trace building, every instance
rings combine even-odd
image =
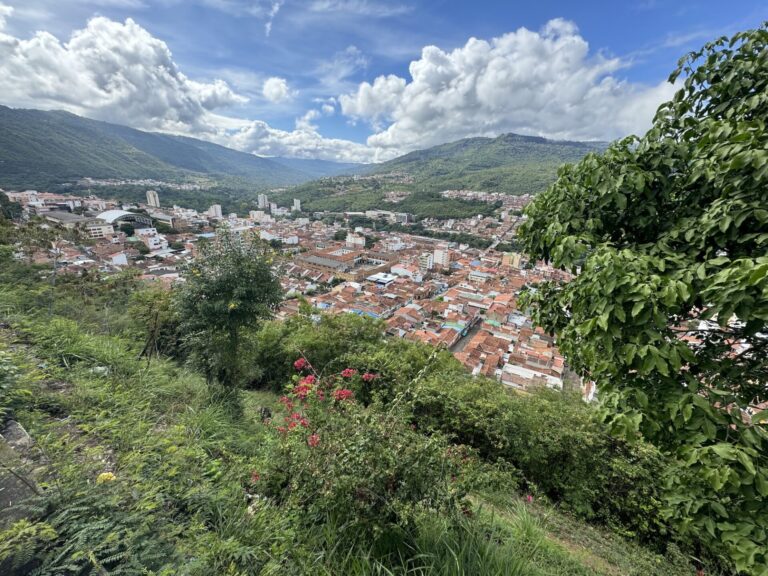
[[[301,200],[299,199],[293,199],[293,202],[292,211],[296,211],[300,212],[301,210]]]
[[[419,268],[422,273],[425,273],[434,268],[434,257],[433,253],[425,252],[420,255],[418,260],[419,264]]]
[[[366,242],[366,237],[352,233],[348,233],[346,238],[345,243],[348,248],[357,249],[364,249]]]
[[[443,248],[437,248],[434,250],[433,257],[434,265],[440,268],[445,269],[449,269],[451,260],[450,250]]]
[[[103,212],[97,216],[98,219],[108,223],[114,227],[118,227],[124,223],[132,224],[135,228],[140,228],[151,227],[152,223],[151,218],[143,214],[116,209]]]
[[[146,195],[147,201],[147,205],[154,208],[159,208],[160,206],[159,194],[154,190],[147,190]]]
[[[113,236],[115,231],[113,226],[97,219],[93,219],[86,223],[84,228],[90,239],[95,239],[110,238]]]
[[[258,206],[259,210],[265,210],[269,209],[270,205],[268,197],[266,194],[259,194],[258,197]]]
[[[158,234],[155,228],[145,228],[136,230],[136,236],[148,247],[150,251],[154,251],[163,250],[168,248],[168,243],[164,236]]]
[[[213,204],[215,205],[211,205],[206,214],[211,218],[219,218],[219,219],[223,218],[221,205],[217,204]]]

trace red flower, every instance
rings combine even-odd
[[[315,376],[310,374],[310,375],[305,376],[300,382],[302,384],[310,385],[310,386],[314,384],[316,380]]]
[[[334,391],[333,394],[334,399],[338,401],[342,401],[349,400],[353,399],[353,392],[348,389],[340,389]]]
[[[526,502],[528,503],[532,503],[533,501],[533,496],[529,494],[529,495],[526,496]]]
[[[286,410],[292,410],[293,406],[293,403],[291,399],[286,396],[282,396],[281,398],[280,396],[279,402],[285,406]]]
[[[286,433],[286,428],[282,426],[278,426],[280,427],[277,427],[278,432],[282,434]]]
[[[260,474],[256,471],[255,470],[251,472],[251,482],[254,483],[258,482],[260,479]]]
[[[306,428],[309,426],[309,422],[308,419],[303,417],[303,418],[300,419],[299,422],[301,426]]]
[[[350,368],[346,368],[348,369],[344,369],[341,373],[341,376],[345,378],[350,378],[354,376],[357,372],[357,370]]]
[[[307,442],[309,446],[314,448],[314,447],[318,446],[320,442],[320,438],[318,434],[313,434],[308,437]]]
[[[291,421],[288,425],[288,429],[290,430],[294,429],[297,425],[297,422],[295,421]]]
[[[311,390],[309,386],[303,384],[294,388],[294,393],[297,397],[301,399],[305,399]]]
[[[299,371],[303,370],[307,365],[308,363],[305,358],[300,358],[295,361],[293,365],[296,370]]]
[[[373,380],[377,377],[375,374],[371,373],[366,373],[362,375],[362,377],[363,381],[368,382],[374,381]]]

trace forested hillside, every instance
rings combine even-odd
[[[606,143],[556,141],[514,134],[506,134],[493,138],[470,138],[413,152],[376,166],[375,173],[404,172],[414,177],[416,189],[438,191],[448,189],[465,189],[515,194],[533,194],[544,190],[555,180],[558,168],[563,164],[578,162],[588,153],[605,149]]]
[[[146,132],[114,124],[86,119],[66,112],[13,109],[0,105],[0,188],[44,188],[86,177],[101,179],[154,179],[173,182],[223,182],[239,179],[239,187],[255,189],[297,184],[316,177],[345,171],[351,165],[286,159],[282,162],[245,153],[193,138]]]

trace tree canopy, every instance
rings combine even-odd
[[[282,300],[282,290],[278,279],[273,275],[268,248],[257,239],[240,237],[224,229],[219,229],[215,242],[203,244],[198,255],[186,271],[185,281],[176,293],[177,311],[182,323],[181,329],[193,357],[203,369],[208,379],[231,388],[241,384],[240,332],[243,328],[256,326],[262,320],[270,318]]]
[[[716,545],[743,571],[768,574],[768,435],[766,413],[756,414],[768,399],[768,132],[768,26],[719,39],[684,57],[669,79],[680,87],[672,101],[662,104],[647,135],[614,142],[604,154],[592,154],[576,165],[563,167],[555,184],[530,205],[520,236],[529,254],[562,268],[582,271],[570,284],[543,284],[528,296],[536,310],[536,321],[559,337],[559,345],[575,368],[598,384],[608,420],[616,431],[628,436],[643,434],[676,458],[678,468],[668,476],[668,515],[693,538]]]

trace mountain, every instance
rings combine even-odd
[[[558,141],[509,133],[495,138],[469,138],[409,153],[382,164],[355,167],[356,171],[347,178],[342,176],[331,179],[322,179],[306,183],[276,195],[276,201],[287,202],[294,198],[301,198],[304,209],[316,211],[362,211],[385,207],[411,213],[419,217],[450,218],[463,218],[492,211],[492,206],[484,202],[443,198],[439,192],[450,189],[467,189],[516,195],[534,194],[544,190],[556,179],[558,167],[566,163],[575,163],[591,152],[604,150],[607,143]],[[406,196],[395,203],[388,203],[387,191],[401,191]],[[357,178],[360,174],[378,178]]]
[[[43,188],[85,177],[101,179],[131,179],[150,178],[169,181],[190,181],[203,179],[218,182],[239,178],[242,185],[251,189],[294,185],[322,176],[343,171],[355,166],[330,162],[264,158],[193,138],[146,132],[123,126],[84,118],[66,112],[13,109],[0,105],[0,188]]]
[[[320,178],[341,175],[359,174],[370,168],[370,165],[351,163],[344,163],[331,161],[311,159],[279,157],[275,157],[270,159],[287,167],[310,175],[314,178]]]
[[[409,153],[374,167],[370,173],[404,172],[412,176],[418,188],[429,190],[464,189],[505,192],[511,194],[535,193],[544,189],[554,181],[559,165],[577,162],[590,152],[603,150],[608,144],[601,142],[584,142],[558,141],[509,133],[493,138],[478,137],[465,139]]]

